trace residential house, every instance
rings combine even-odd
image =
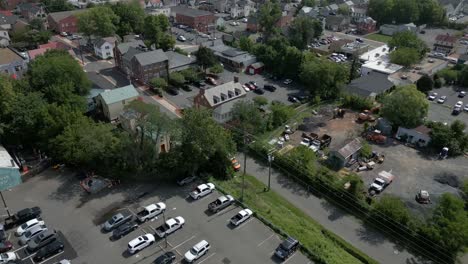
[[[77,19],[77,15],[87,10],[79,9],[81,10],[77,10],[58,12],[50,13],[47,18],[48,26],[48,28],[58,33],[63,32],[77,33],[78,31]]]
[[[196,58],[193,56],[188,56],[172,51],[166,51],[165,54],[167,56],[169,63],[169,71],[170,73],[180,71],[191,67],[195,67],[197,65]]]
[[[138,53],[133,56],[130,62],[131,68],[131,77],[139,81],[144,83],[148,83],[151,79],[159,77],[168,77],[169,73],[169,63],[168,58],[162,49]]]
[[[261,74],[263,70],[264,66],[265,65],[261,62],[257,62],[248,66],[246,70],[246,73],[251,74],[249,75]]]
[[[40,18],[41,19],[46,18],[47,15],[43,4],[41,3],[20,3],[17,8],[22,17],[26,19],[28,22],[36,18]]]
[[[230,15],[230,17],[235,18],[239,18],[248,17],[253,10],[253,8],[251,4],[250,5],[250,1],[241,0],[239,1],[235,1],[232,3],[231,4],[228,11]]]
[[[141,114],[137,111],[133,109],[127,109],[120,114],[119,118],[120,124],[124,130],[128,132],[133,134],[142,133],[142,128],[138,122],[143,122]],[[147,126],[144,126],[143,129],[146,129],[146,131],[143,131],[145,137],[151,139],[156,146],[157,154],[161,153],[165,153],[170,151],[171,146],[170,135],[165,131],[161,131],[156,128],[155,131],[149,130]],[[138,141],[142,137],[136,137]]]
[[[435,39],[434,48],[433,47],[434,52],[438,52],[442,53],[446,55],[450,54],[452,50],[455,46],[457,41],[457,37],[456,36],[452,36],[447,33],[448,34],[445,34],[437,35]]]
[[[396,138],[407,143],[414,144],[420,147],[424,147],[428,145],[431,139],[430,135],[431,129],[424,125],[421,125],[415,128],[411,129],[410,129],[402,127],[399,127],[397,132],[396,134]]]
[[[147,14],[155,16],[159,15],[163,15],[169,18],[170,17],[171,9],[168,7],[160,7],[162,8],[157,8],[147,9],[145,10]]]
[[[333,4],[326,6],[321,9],[321,15],[325,17],[331,15],[336,15],[338,11],[339,7],[337,4]]]
[[[106,59],[113,58],[114,56],[113,52],[114,48],[114,45],[116,41],[115,37],[108,37],[104,38],[100,38],[95,41],[93,45],[95,55],[102,59]]]
[[[206,89],[200,89],[198,94],[194,98],[194,108],[205,108],[212,109],[212,113],[214,120],[220,123],[226,123],[232,119],[232,110],[235,103],[242,99],[246,97],[246,93],[241,84],[236,81],[232,81],[217,86]]]
[[[142,8],[145,9],[161,8],[165,5],[164,4],[162,0],[140,0],[139,2]]]
[[[106,91],[107,90],[96,88],[92,88],[86,97],[87,103],[87,108],[86,113],[88,113],[92,112],[96,109],[97,105],[97,97],[102,93]]]
[[[7,30],[12,30],[18,19],[18,16],[11,14],[11,12],[9,13],[4,12],[6,13],[0,13],[0,29]]]
[[[121,43],[115,46],[114,50],[114,54],[115,62],[118,68],[124,73],[129,76],[131,75],[131,67],[130,62],[134,54],[148,51],[143,41],[135,38],[131,39],[126,36],[123,38],[130,41]]]
[[[377,96],[384,93],[392,88],[395,85],[388,79],[389,75],[377,72],[371,72],[370,74],[364,75],[358,78],[351,81],[345,88],[345,92],[365,98],[373,99]]]
[[[27,53],[29,57],[30,60],[34,60],[37,56],[42,55],[48,50],[55,49],[66,50],[70,50],[70,47],[65,44],[64,44],[61,42],[54,41],[50,41],[50,42],[45,44],[39,45],[40,46],[36,49],[27,51]]]
[[[124,107],[134,100],[138,99],[139,93],[131,83],[130,85],[107,91],[100,93],[97,97],[97,104],[102,112],[105,118],[110,121],[115,120],[119,117],[120,113],[124,110]]]
[[[401,32],[410,31],[410,32],[417,33],[417,31],[420,29],[413,23],[410,23],[406,24],[402,24],[398,25],[392,24],[385,24],[380,26],[380,34],[386,35],[388,36],[392,36],[397,33]]]
[[[204,32],[205,33],[212,29],[210,27],[214,26],[215,18],[213,13],[207,11],[190,8],[183,6],[176,6],[171,8],[171,16],[175,17],[175,22],[188,26],[200,32]]]
[[[362,148],[362,143],[360,139],[359,138],[355,138],[355,139],[345,145],[339,149],[330,151],[330,160],[333,161],[333,164],[340,168],[341,168],[354,161],[356,161],[359,156],[361,148]]]
[[[370,17],[365,17],[367,18],[362,19],[358,22],[356,22],[356,29],[358,34],[362,34],[363,35],[371,33],[376,31],[377,29],[377,21],[376,21]]]
[[[354,6],[350,8],[350,12],[351,20],[353,23],[358,23],[360,22],[367,17],[367,6]]]
[[[298,16],[304,16],[314,18],[318,18],[320,14],[320,9],[317,7],[313,7],[303,6],[300,10],[298,14]]]
[[[0,48],[0,73],[9,75],[15,79],[19,79],[26,73],[27,69],[28,60],[12,49],[8,48]]]
[[[10,189],[15,186],[19,185],[22,181],[19,167],[16,163],[13,158],[4,147],[0,145],[0,191],[4,191]]]
[[[9,32],[6,30],[0,28],[0,48],[2,48],[6,47],[10,45],[10,39]]]
[[[334,16],[327,16],[325,19],[325,28],[329,30],[336,31],[334,32],[342,31],[348,28],[350,23],[350,21],[349,17],[340,15],[335,15],[337,16],[332,15]]]
[[[247,52],[225,45],[221,40],[217,40],[217,41],[205,43],[201,44],[213,51],[214,54],[217,58],[224,66],[224,67],[233,71],[242,72],[250,65],[257,61],[256,57],[252,55]]]

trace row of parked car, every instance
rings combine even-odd
[[[464,111],[468,112],[468,105],[467,103],[464,107],[462,101],[458,101],[454,106],[452,110],[452,113],[453,115],[457,115]],[[433,101],[437,101],[437,103],[442,104],[446,102],[447,96],[440,96],[438,99],[438,93],[434,92],[431,92],[428,97],[428,100]],[[466,96],[466,92],[465,91],[460,91],[458,94],[459,99],[460,98],[464,98]]]
[[[242,86],[246,92],[252,91],[258,94],[264,94],[264,90],[270,91],[271,92],[275,92],[277,88],[273,85],[267,84],[266,83],[262,89],[256,82],[252,81],[251,81],[249,82],[248,82],[243,85]]]
[[[64,244],[61,240],[56,230],[48,228],[44,221],[41,218],[42,211],[38,206],[21,210],[11,217],[6,219],[6,225],[10,228],[16,227],[15,236],[19,237],[19,245],[25,247],[25,251],[30,255],[34,254],[33,259],[36,261],[42,261],[59,253],[64,250]],[[6,240],[5,230],[2,228],[0,233],[1,245],[0,250],[7,253],[0,254],[0,263],[14,263],[17,259],[17,255],[13,252],[5,252],[13,249],[13,244],[9,241]],[[63,260],[57,263],[70,263],[70,260]]]

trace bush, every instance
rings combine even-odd
[[[185,79],[183,75],[182,74],[177,72],[174,72],[170,74],[169,82],[174,86],[181,86],[185,83]]]
[[[354,110],[361,111],[367,109],[371,109],[373,105],[373,101],[369,99],[360,97],[361,96],[355,95],[345,95],[343,98],[342,107],[345,107],[350,108]]]
[[[150,81],[150,85],[153,90],[162,89],[166,89],[168,85],[166,80],[162,78],[154,78]]]
[[[254,103],[259,106],[263,106],[268,104],[268,99],[264,98],[266,97],[261,96],[257,96],[253,98]]]
[[[364,143],[363,142],[362,147],[360,151],[360,156],[366,158],[367,158],[371,157],[372,153],[372,148],[365,140]]]
[[[217,64],[213,66],[214,67],[209,68],[209,71],[214,74],[219,74],[223,72],[224,70],[223,66],[221,64]]]
[[[175,47],[174,51],[180,54],[187,56],[188,54],[189,53],[183,50],[179,47]]]
[[[200,80],[198,72],[193,68],[188,68],[178,72],[183,75],[186,81],[194,82]]]

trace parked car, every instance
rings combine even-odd
[[[170,264],[174,262],[176,258],[176,255],[172,252],[170,251],[163,254],[154,260],[156,261],[152,262],[155,264]]]
[[[462,107],[463,106],[463,102],[462,101],[458,101],[454,106],[455,107]]]
[[[389,172],[385,171],[381,171],[378,175],[379,176],[375,178],[373,183],[371,184],[369,189],[372,191],[374,190],[378,193],[382,192],[386,187],[392,183],[395,177],[394,175]]]
[[[432,101],[436,99],[434,98],[436,98],[438,94],[434,92],[432,92],[428,97],[428,99]]]
[[[65,37],[69,36],[68,35],[68,33],[66,32],[62,32],[61,31],[60,36]]]
[[[299,241],[291,237],[288,237],[276,248],[275,253],[276,256],[283,260],[287,259],[289,257],[299,248]]]
[[[31,208],[27,208],[19,211],[14,215],[10,218],[6,218],[5,222],[7,226],[15,226],[20,225],[32,219],[37,218],[41,215],[42,211],[39,207],[33,207]]]
[[[468,104],[466,104],[463,110],[467,112],[468,112]]]
[[[123,224],[114,230],[112,236],[115,239],[119,239],[128,234],[132,232],[138,228],[138,224],[134,221],[133,221]]]
[[[154,235],[148,233],[148,234],[143,235],[136,238],[132,240],[128,243],[128,252],[131,254],[133,254],[151,245],[155,242],[155,238]]]
[[[264,89],[268,91],[272,92],[276,91],[276,87],[275,86],[266,84],[265,86],[264,84]]]
[[[155,204],[151,204],[142,208],[137,214],[137,218],[140,223],[142,223],[147,221],[159,215],[165,211],[166,207],[165,203],[160,202]]]
[[[237,226],[249,219],[253,213],[250,209],[244,209],[240,211],[230,219],[230,223],[235,226]]]
[[[254,81],[250,81],[249,83],[254,86],[256,87],[254,88],[258,88],[258,86],[256,82]]]
[[[0,253],[3,253],[9,251],[13,248],[13,244],[9,241],[5,240],[1,242],[0,243]]]
[[[448,96],[441,96],[437,101],[437,103],[442,104],[446,101],[447,97]]]
[[[206,240],[202,240],[191,248],[190,250],[185,253],[184,258],[186,262],[191,263],[196,260],[198,259],[205,254],[210,249],[210,245]]]
[[[43,232],[28,242],[27,251],[31,253],[32,253],[45,246],[57,240],[58,239],[58,235],[56,231],[54,230],[48,230],[44,232]]]
[[[458,93],[458,97],[461,98],[465,97],[466,93],[465,91],[461,91]]]
[[[175,96],[179,94],[179,91],[175,88],[171,88],[167,90],[167,93],[171,95]]]
[[[40,249],[33,257],[36,262],[38,262],[57,254],[57,253],[62,252],[64,248],[64,244],[59,240],[56,240],[50,244]]]
[[[172,233],[181,228],[182,228],[185,223],[185,219],[183,217],[179,216],[177,217],[168,219],[165,223],[157,228],[156,227],[155,234],[157,235],[161,238],[162,238]]]
[[[212,85],[217,85],[217,83],[215,79],[211,77],[206,77],[206,82]]]
[[[251,91],[253,91],[257,88],[255,86],[249,83],[245,83],[244,85],[248,87]]]
[[[283,83],[286,85],[288,85],[292,83],[292,80],[290,79],[286,79]]]
[[[298,103],[301,101],[297,100],[299,99],[293,96],[288,96],[288,101],[292,102],[293,103]]]
[[[201,88],[206,86],[206,84],[200,81],[196,81],[192,83],[198,88]]]
[[[186,40],[186,39],[183,35],[179,35],[177,38],[177,40],[182,41],[180,42],[185,42]]]
[[[6,252],[8,253],[4,253],[0,254],[0,263],[9,263],[16,260],[17,259],[17,255],[15,253],[11,252]]]
[[[457,115],[461,113],[462,112],[462,108],[460,107],[454,107],[452,111],[452,115]]]
[[[48,228],[44,225],[40,225],[32,228],[28,231],[24,233],[23,234],[19,239],[19,243],[22,245],[26,244],[29,241],[37,236],[43,232],[45,232],[47,229]]]
[[[31,220],[30,220],[23,224],[19,227],[17,229],[15,234],[18,236],[22,236],[23,234],[24,233],[28,231],[35,226],[40,225],[44,225],[45,223],[41,220],[36,218]]]
[[[126,213],[119,213],[113,216],[107,221],[104,224],[103,229],[106,231],[110,231],[127,222],[131,222],[129,221],[133,220],[133,214],[132,214],[128,212]]]
[[[254,90],[254,93],[261,95],[265,93],[263,89],[262,88],[258,88]]]
[[[225,195],[218,198],[214,201],[208,204],[208,209],[212,212],[216,213],[234,203],[235,200],[234,199],[231,195]]]
[[[191,197],[196,200],[201,198],[207,195],[212,193],[215,188],[215,185],[212,183],[208,183],[206,184],[202,184],[196,187],[190,194]]]
[[[177,182],[178,185],[181,186],[185,185],[194,181],[197,177],[193,175],[191,176],[189,176],[179,180]]]

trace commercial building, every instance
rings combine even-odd
[[[183,6],[176,6],[171,8],[171,16],[175,17],[175,22],[180,24],[185,25],[198,31],[206,33],[214,26],[215,18],[214,14],[210,12],[202,10],[190,8]]]
[[[389,75],[377,72],[372,72],[362,76],[358,78],[351,81],[352,82],[345,87],[345,92],[362,97],[367,98],[374,98],[379,95],[391,89],[394,85],[389,79]]]
[[[137,90],[130,83],[130,85],[123,87],[103,92],[98,95],[96,101],[105,118],[110,121],[117,119],[122,111],[124,110],[124,107],[134,100],[138,98],[139,94]]]
[[[246,68],[257,61],[256,57],[252,55],[245,51],[240,50],[223,44],[222,41],[216,41],[213,43],[212,41],[201,44],[212,50],[217,59],[222,63],[224,67],[229,69],[233,71],[240,72],[244,71]]]
[[[77,33],[78,31],[78,20],[77,15],[81,13],[87,11],[82,9],[81,9],[79,10],[67,11],[50,13],[47,18],[48,26],[48,28],[58,33],[63,32]]]
[[[22,182],[19,168],[15,161],[4,147],[0,145],[0,191],[6,190],[18,185]]]
[[[435,39],[434,48],[434,52],[438,52],[442,53],[446,55],[450,54],[453,49],[454,48],[457,41],[457,37],[449,35],[450,34],[443,34],[441,35],[437,35]]]

